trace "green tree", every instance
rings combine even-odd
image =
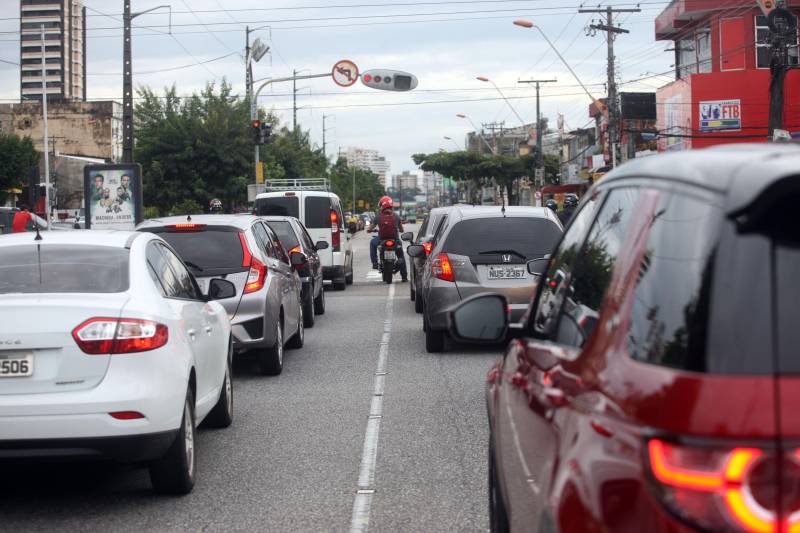
[[[17,135],[0,133],[0,201],[4,201],[8,195],[7,190],[14,188],[21,188],[26,181],[26,177],[31,167],[37,164],[39,156],[30,137],[21,137]]]
[[[384,189],[379,180],[377,175],[368,170],[349,166],[344,158],[339,158],[330,171],[331,189],[341,198],[344,210],[353,210],[353,182],[355,178],[356,212],[367,208],[358,208],[358,201],[362,200],[370,205],[374,211],[379,199],[384,193]]]

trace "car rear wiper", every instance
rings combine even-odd
[[[516,255],[520,257],[526,257],[515,250],[507,249],[505,250],[495,250],[483,251],[479,252],[479,255],[491,255],[506,254],[510,253]]]
[[[202,272],[205,270],[192,262],[188,261],[184,261],[185,264],[191,268],[192,268],[198,271],[198,272]]]

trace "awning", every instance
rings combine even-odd
[[[9,188],[11,189],[6,189],[4,192],[6,193],[19,195],[23,193],[22,189],[14,188]]]

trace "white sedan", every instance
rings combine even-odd
[[[43,233],[40,241],[31,233],[0,236],[0,458],[83,456],[147,463],[155,491],[180,495],[192,490],[195,478],[195,428],[201,421],[212,427],[226,427],[232,423],[231,338],[229,319],[223,307],[212,299],[231,297],[236,290],[230,282],[215,279],[207,297],[201,293],[189,271],[167,243],[150,232],[72,231]]]

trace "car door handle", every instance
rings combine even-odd
[[[193,329],[189,329],[187,332],[189,336],[193,339],[194,339],[196,335],[196,331]]]
[[[205,326],[204,329],[205,332],[210,335],[212,331],[212,327],[210,326]]]

